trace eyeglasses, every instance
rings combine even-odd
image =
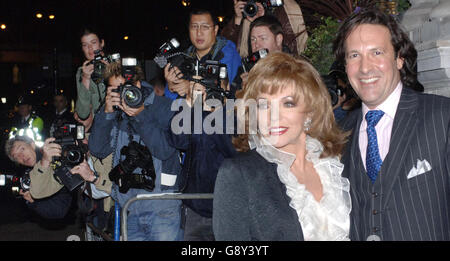
[[[213,26],[208,24],[190,24],[190,30],[196,30],[200,29],[202,31],[206,31],[210,30]]]

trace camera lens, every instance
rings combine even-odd
[[[128,106],[132,108],[137,108],[141,106],[143,102],[142,92],[141,91],[138,87],[134,86],[126,86],[123,91],[122,96],[124,100],[127,105]]]
[[[254,3],[252,2],[250,2],[246,4],[243,11],[244,14],[249,17],[253,17],[257,14],[258,10],[258,6]]]
[[[83,163],[84,156],[83,152],[75,145],[68,145],[64,147],[61,154],[62,156],[63,161],[67,164],[71,166],[74,166],[80,164],[82,161]]]
[[[69,162],[76,163],[80,161],[81,155],[79,151],[75,150],[69,150],[71,151],[67,151],[65,156]]]

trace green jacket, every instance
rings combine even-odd
[[[91,78],[90,82],[89,91],[82,83],[82,67],[79,67],[76,74],[77,94],[77,99],[76,103],[75,110],[80,118],[84,119],[88,118],[89,114],[90,114],[91,110],[95,113],[97,109],[101,106],[101,101],[103,101],[106,95],[106,88],[103,82],[97,85]]]

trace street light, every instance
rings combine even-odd
[[[55,15],[49,15],[49,19],[52,20],[55,18]]]
[[[1,24],[0,27],[1,30],[6,30],[6,24]]]
[[[39,20],[40,19],[44,16],[40,13],[37,13],[36,16]]]
[[[190,6],[191,3],[190,0],[182,0],[181,3],[184,7]]]

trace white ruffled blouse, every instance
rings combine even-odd
[[[351,201],[349,192],[350,188],[348,179],[340,176],[344,167],[337,157],[319,159],[320,156],[323,151],[323,146],[318,140],[308,136],[306,140],[307,160],[313,163],[314,167],[320,178],[323,188],[323,196],[319,203],[302,183],[301,185],[290,169],[295,159],[295,155],[277,149],[271,145],[263,138],[256,135],[250,135],[249,142],[252,149],[256,147],[256,151],[268,161],[277,164],[277,173],[281,181],[287,188],[287,194],[291,200],[289,204],[297,213],[303,231],[304,239],[310,241],[332,241],[349,240],[349,236]]]

